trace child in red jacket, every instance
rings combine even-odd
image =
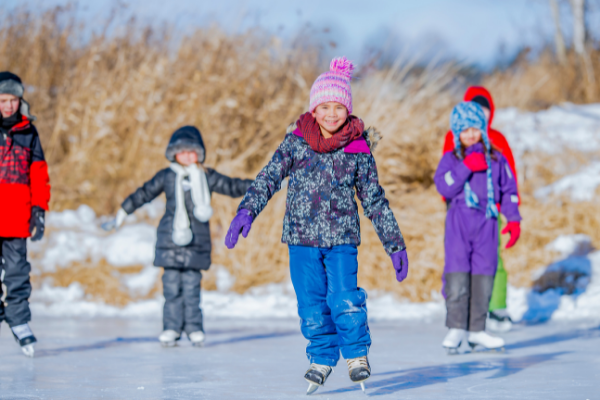
[[[0,72],[0,253],[4,272],[3,281],[7,289],[5,303],[0,303],[0,322],[6,320],[26,356],[33,357],[36,339],[28,325],[31,318],[28,299],[31,293],[30,273],[31,267],[27,259],[26,239],[32,235],[32,241],[40,240],[44,233],[45,214],[50,198],[50,190],[48,170],[37,131],[31,122],[35,119],[29,113],[29,105],[23,98],[24,87],[20,78],[16,75],[9,72]]]
[[[463,101],[471,101],[481,105],[488,120],[488,134],[490,142],[495,146],[506,159],[513,175],[518,186],[517,172],[513,155],[510,147],[504,135],[491,127],[495,112],[495,108],[492,96],[485,87],[472,86],[466,90]],[[504,266],[499,247],[498,252],[498,266],[495,277],[493,290],[489,308],[489,317],[487,325],[493,331],[505,332],[511,329],[512,322],[506,310],[507,306],[506,302],[507,292],[507,273]],[[450,130],[446,136],[444,145],[443,154],[453,151],[455,146],[452,132]],[[506,227],[501,233],[508,233],[509,227]],[[502,229],[502,224],[498,223],[499,229]],[[518,233],[511,232],[512,237]]]

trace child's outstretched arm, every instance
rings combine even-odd
[[[405,250],[406,246],[401,232],[394,215],[385,196],[384,190],[379,183],[377,169],[374,157],[370,154],[365,154],[360,156],[357,181],[356,180],[357,195],[363,207],[365,216],[371,220],[387,254],[391,256],[394,253]]]
[[[253,182],[253,180],[249,179],[232,178],[222,174],[212,169],[208,168],[207,171],[207,178],[209,189],[210,191],[234,198],[243,196]]]
[[[121,206],[121,208],[127,215],[132,213],[137,209],[154,199],[164,191],[164,180],[167,169],[163,169],[156,174],[153,178],[143,184],[143,186],[138,189],[124,200]],[[117,229],[124,218],[117,218]],[[124,213],[120,213],[122,217]]]
[[[231,224],[225,239],[225,244],[229,249],[233,249],[237,243],[241,231],[244,237],[248,235],[252,222],[265,207],[274,194],[281,189],[281,185],[283,181],[289,174],[293,161],[293,140],[300,140],[292,134],[288,133],[283,141],[280,145],[267,165],[263,168],[247,191],[238,208],[238,212]]]
[[[472,170],[463,162],[458,161],[452,152],[447,152],[442,158],[434,176],[434,182],[439,193],[448,200],[453,198],[460,194],[463,191],[465,182],[468,180],[472,173]]]

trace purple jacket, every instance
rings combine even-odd
[[[464,194],[464,184],[469,181],[473,192],[478,196],[482,213],[487,204],[487,182],[486,171],[472,173],[453,152],[448,152],[442,157],[434,177],[437,190],[449,203],[449,207],[467,207]],[[494,198],[496,203],[500,205],[500,210],[506,217],[508,221],[522,221],[518,208],[519,201],[516,183],[506,158],[500,152],[493,152],[496,160],[492,160],[492,175],[494,187]],[[473,152],[484,153],[484,144],[478,143],[466,149],[465,154],[467,155]]]
[[[361,202],[365,214],[371,221],[387,253],[391,254],[405,248],[404,240],[383,189],[379,184],[376,164],[365,139],[356,140],[345,148],[329,153],[316,153],[292,126],[270,161],[259,174],[247,192],[238,209],[247,209],[256,217],[265,207],[273,195],[279,190],[284,179],[289,176],[286,210],[283,226],[282,242],[291,245],[300,245],[326,248],[338,245],[351,244],[358,246],[361,242],[358,209],[355,199],[355,192]]]

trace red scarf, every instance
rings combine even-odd
[[[328,139],[324,138],[321,133],[320,127],[316,120],[311,113],[308,112],[300,116],[296,124],[298,129],[301,131],[304,139],[316,153],[328,153],[344,147],[353,141],[361,137],[364,131],[364,124],[362,120],[356,117],[351,115],[338,132]]]

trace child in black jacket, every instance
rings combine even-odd
[[[160,171],[150,180],[132,194],[123,202],[115,220],[117,228],[121,225],[126,216],[164,192],[166,196],[166,211],[159,224],[154,265],[164,267],[163,282],[163,291],[165,298],[163,317],[164,332],[158,337],[163,346],[174,346],[184,330],[194,345],[201,345],[204,340],[203,320],[200,305],[200,291],[201,271],[209,269],[211,262],[211,244],[210,231],[208,222],[213,212],[210,203],[212,192],[236,198],[244,194],[253,181],[228,177],[202,165],[205,159],[205,148],[199,130],[191,126],[186,126],[175,131],[171,138],[166,151],[166,157],[171,163],[170,167]]]

